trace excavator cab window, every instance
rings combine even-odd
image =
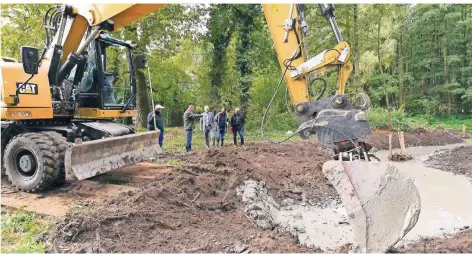
[[[136,104],[135,90],[135,74],[131,46],[125,42],[120,41],[110,37],[101,35],[98,39],[93,40],[87,48],[87,62],[85,66],[83,76],[77,85],[79,107],[91,107],[105,109],[122,109],[126,106],[127,109],[134,109]],[[74,68],[68,78],[70,82],[74,81],[76,68]]]
[[[102,76],[102,85],[103,107],[106,109],[111,109],[122,108],[126,105],[128,110],[135,107],[135,76],[133,61],[132,48],[128,43],[118,40],[106,34],[101,34],[99,39],[96,40],[98,47],[98,56],[101,64]]]
[[[130,50],[124,46],[103,44],[101,58],[104,77],[103,95],[105,107],[117,105],[123,106],[131,98],[130,73],[131,70],[130,65]]]

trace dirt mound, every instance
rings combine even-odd
[[[391,251],[397,253],[399,252],[412,253],[472,253],[472,230],[468,230],[459,233],[445,238],[441,237],[430,238],[426,238],[419,242],[405,247],[401,247]]]
[[[264,181],[270,196],[280,203],[289,200],[293,202],[306,202],[321,207],[335,200],[340,201],[335,190],[324,176],[321,169],[324,162],[330,159],[330,151],[312,142],[303,141],[278,145],[261,142],[249,143],[242,147],[227,146],[222,148],[199,151],[188,154],[167,154],[159,160],[174,165],[161,171],[151,163],[141,166],[152,168],[156,174],[154,178],[147,176],[139,181],[126,183],[134,190],[123,192],[119,198],[108,198],[98,205],[89,208],[85,206],[75,210],[56,224],[51,234],[51,239],[55,252],[243,252],[307,252],[313,250],[300,246],[294,238],[275,229],[262,230],[254,226],[244,213],[244,204],[236,194],[236,189],[247,180]],[[406,142],[408,146],[441,144],[459,142],[448,134],[436,132],[432,134],[422,133],[406,134]],[[388,143],[388,133],[376,133],[370,139],[377,148],[385,148]]]
[[[455,134],[451,132],[445,131],[437,131],[425,132],[421,130],[410,132],[405,132],[405,144],[407,147],[420,146],[431,146],[452,144],[465,142],[459,137]],[[376,148],[382,150],[388,149],[388,139],[389,131],[383,131],[377,130],[372,133],[372,135],[363,140]],[[398,132],[393,132],[393,137],[392,142],[393,148],[399,148]]]
[[[431,156],[425,163],[434,168],[439,168],[444,171],[454,172],[453,173],[467,176],[472,178],[472,146],[465,146],[447,150],[443,150]]]
[[[322,173],[322,164],[331,158],[326,151],[315,144],[310,142],[299,142],[297,143],[288,143],[280,145],[263,143],[251,143],[246,146],[241,148],[229,147],[223,150],[210,150],[197,153],[184,159],[188,166],[197,162],[199,166],[204,165],[205,169],[230,175],[235,174],[239,176],[236,185],[241,185],[243,181],[248,180],[264,181],[269,189],[269,194],[279,202],[286,198],[291,198],[297,200],[307,199],[322,203],[326,202],[327,199],[331,200],[338,197],[336,191]]]
[[[243,210],[244,205],[236,195],[236,188],[246,180],[251,179],[265,181],[274,197],[280,200],[291,198],[295,200],[312,199],[316,202],[328,202],[338,197],[335,191],[321,173],[321,166],[329,157],[310,142],[284,144],[283,146],[255,144],[237,148],[228,147],[218,150],[201,151],[185,157],[182,165],[164,174],[158,180],[142,183],[138,192],[130,191],[115,199],[107,201],[97,209],[71,214],[57,224],[54,229],[51,240],[57,252],[240,252],[248,250],[255,252],[304,252],[310,250],[298,245],[292,237],[270,229],[263,231],[255,227],[245,216]]]

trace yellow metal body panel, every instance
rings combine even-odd
[[[349,50],[343,63],[338,60],[341,52],[346,48],[350,48],[348,42],[341,42],[333,48],[326,51],[323,57],[323,62],[309,69],[303,69],[303,74],[307,74],[311,72],[317,73],[321,73],[325,71],[328,67],[332,67],[341,66],[338,74],[337,87],[337,94],[344,94],[346,82],[349,77],[350,73],[352,72],[353,66],[350,60],[351,51]]]
[[[18,95],[20,103],[14,106],[10,104],[12,101],[9,97],[16,94],[17,87],[17,83],[24,83],[31,75],[24,73],[23,67],[21,63],[0,62],[1,73],[0,77],[1,87],[1,96],[2,120],[17,119],[16,112],[31,112],[29,119],[49,119],[53,117],[51,96],[49,83],[47,74],[49,66],[49,61],[43,61],[43,63],[39,69],[37,74],[27,83],[35,85],[34,89],[38,91],[25,90],[25,93]],[[10,113],[15,113],[15,118],[10,117]],[[21,119],[26,119],[22,117]]]
[[[51,119],[53,115],[53,111],[52,108],[1,108],[1,119],[4,120],[21,120],[42,119]]]
[[[17,59],[12,58],[10,57],[6,57],[2,56],[0,59],[1,62],[13,62],[17,63],[18,62]]]
[[[290,4],[262,4],[266,20],[273,40],[277,51],[278,58],[282,71],[285,71],[284,60],[292,58],[292,56],[299,46],[295,33],[292,29],[289,34],[288,40],[285,44],[283,40],[285,32],[283,25],[285,20],[289,17],[290,8]],[[307,102],[311,100],[308,90],[307,81],[304,75],[297,79],[293,79],[288,76],[289,71],[287,71],[285,78],[290,94],[292,102],[295,104],[303,102]],[[292,66],[298,66],[307,60],[302,49],[302,56],[291,63]],[[296,19],[297,15],[296,4],[292,11],[292,18]],[[298,27],[296,29],[299,34],[300,40],[303,36],[300,33],[301,29]],[[297,26],[298,26],[298,21],[295,21]]]
[[[338,80],[337,85],[337,93],[340,94],[344,94],[345,90],[346,83],[349,76],[353,69],[353,65],[350,60],[342,66],[339,72]]]
[[[74,117],[77,118],[118,118],[129,117],[133,117],[137,115],[137,110],[126,110],[126,112],[122,113],[121,110],[102,110],[98,108],[78,108],[75,113]]]
[[[73,21],[71,27],[69,31],[65,37],[65,39],[63,47],[63,56],[61,63],[62,64],[67,60],[67,56],[72,52],[76,50],[80,44],[83,37],[86,31],[87,31],[88,25],[87,21],[83,16],[77,15]]]
[[[89,25],[91,26],[95,26],[109,19],[114,20],[114,29],[115,31],[124,26],[135,21],[164,6],[166,4],[78,4],[72,8],[75,15],[77,14],[69,31],[65,37],[63,48],[63,52],[64,56],[62,60],[63,64],[66,60],[68,55],[72,52],[76,51]]]

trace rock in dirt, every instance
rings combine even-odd
[[[248,250],[249,248],[250,247],[246,244],[239,242],[238,242],[231,246],[232,247],[228,248],[228,252],[231,253],[242,253]]]
[[[405,161],[412,160],[413,158],[412,156],[408,154],[398,153],[393,153],[393,154],[389,156],[388,160],[391,161],[399,162],[400,161]]]

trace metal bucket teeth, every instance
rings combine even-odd
[[[121,167],[152,158],[156,158],[162,151],[158,144],[158,139],[159,131],[126,135],[85,142],[81,144],[73,144],[66,150],[65,161],[66,179],[70,180],[80,180],[89,178]]]
[[[336,189],[341,198],[349,216],[356,244],[361,252],[386,252],[407,234],[415,225],[419,216],[421,203],[419,193],[412,179],[408,178],[391,165],[377,162],[358,161],[328,161],[323,166],[323,172]]]

